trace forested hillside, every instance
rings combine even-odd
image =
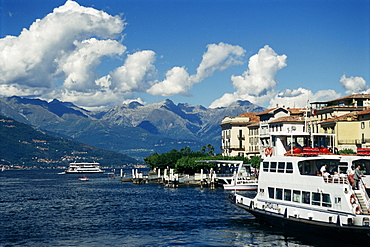
[[[68,165],[71,161],[95,161],[100,163],[104,167],[126,167],[138,164],[137,160],[121,153],[99,149],[94,147],[67,139],[53,136],[44,133],[30,126],[6,117],[0,116],[0,164],[12,167],[18,167],[22,168],[33,167],[55,167]]]

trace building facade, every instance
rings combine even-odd
[[[243,156],[247,157],[254,156],[259,154],[259,119],[256,115],[256,113],[245,113],[235,117],[230,117],[226,116],[222,121],[220,125],[222,129],[222,144],[221,148],[223,156]]]
[[[277,107],[265,111],[260,113],[245,113],[236,117],[225,117],[220,125],[222,128],[222,145],[221,147],[223,156],[243,156],[250,157],[256,155],[264,156],[268,150],[277,145],[281,145],[286,149],[303,146],[312,147],[323,147],[335,150],[351,149],[356,152],[358,148],[370,148],[370,94],[355,94],[344,97],[328,101],[318,102],[311,103],[310,109]]]

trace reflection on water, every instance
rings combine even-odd
[[[79,175],[57,175],[59,171],[49,170],[14,171],[8,170],[0,174],[0,213],[1,217],[0,232],[0,246],[157,246],[315,246],[338,246],[340,243],[329,240],[294,235],[274,229],[268,226],[258,224],[251,215],[229,203],[226,198],[228,193],[221,189],[211,190],[207,188],[202,189],[198,187],[186,186],[175,189],[167,188],[157,184],[135,185],[131,183],[120,183],[119,179],[108,179],[104,174],[92,174],[88,176],[91,181],[78,181]]]

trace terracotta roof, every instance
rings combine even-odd
[[[241,114],[236,117],[256,117],[257,113],[250,113],[246,112],[246,113]]]
[[[257,113],[257,115],[261,115],[269,113],[275,110],[276,109],[278,108],[272,108],[270,109],[269,109],[259,113]]]
[[[357,119],[357,113],[359,112],[355,111],[353,112],[336,117],[325,120],[320,122],[320,124],[324,123],[335,122],[344,121],[348,121],[349,118],[351,122],[352,121],[358,120]]]
[[[358,115],[363,115],[370,114],[370,109],[366,109],[366,110],[359,112],[358,111]]]
[[[310,104],[321,103],[325,103],[338,101],[346,99],[363,99],[367,98],[370,99],[370,94],[353,94],[351,95],[350,95],[339,98],[327,101],[317,102],[313,102]]]
[[[290,113],[290,114],[294,114],[295,115],[304,113],[306,109],[304,108],[291,108],[289,109]]]
[[[260,118],[257,115],[257,113],[244,113],[236,117],[248,117],[250,119],[248,123],[258,123],[260,122]]]
[[[304,113],[305,109],[306,108],[286,108],[281,107],[277,108],[272,108],[262,112],[261,112],[256,115],[261,115],[271,113],[272,115],[273,111],[274,111],[280,108],[290,112],[290,114],[295,115]]]
[[[233,120],[229,122],[222,123],[219,125],[228,124],[259,124],[260,120],[260,119],[257,115],[257,113],[244,113],[234,118],[230,118]],[[246,121],[242,120],[238,121],[238,118],[249,118],[249,121]]]
[[[295,115],[291,116],[287,116],[278,118],[268,123],[272,123],[287,122],[303,122],[305,121],[304,117]]]

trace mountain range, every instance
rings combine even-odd
[[[66,167],[69,163],[74,161],[81,162],[85,161],[89,162],[93,161],[98,162],[104,167],[132,167],[141,163],[133,158],[121,153],[96,148],[89,145],[63,138],[49,135],[31,126],[0,115],[0,165],[3,166],[22,168],[51,168]]]
[[[77,141],[99,148],[120,152],[140,160],[156,152],[161,153],[175,149],[179,150],[185,147],[189,147],[194,151],[199,151],[201,147],[210,144],[215,147],[216,152],[220,152],[221,138],[221,129],[219,125],[225,116],[234,117],[246,112],[263,112],[264,108],[246,101],[238,101],[225,108],[206,108],[202,106],[194,106],[186,103],[174,104],[171,100],[167,99],[161,102],[144,105],[137,102],[133,102],[101,111],[89,111],[68,102],[62,102],[56,99],[49,102],[38,99],[31,99],[15,96],[0,98],[0,114],[35,127],[50,134],[68,138]]]

